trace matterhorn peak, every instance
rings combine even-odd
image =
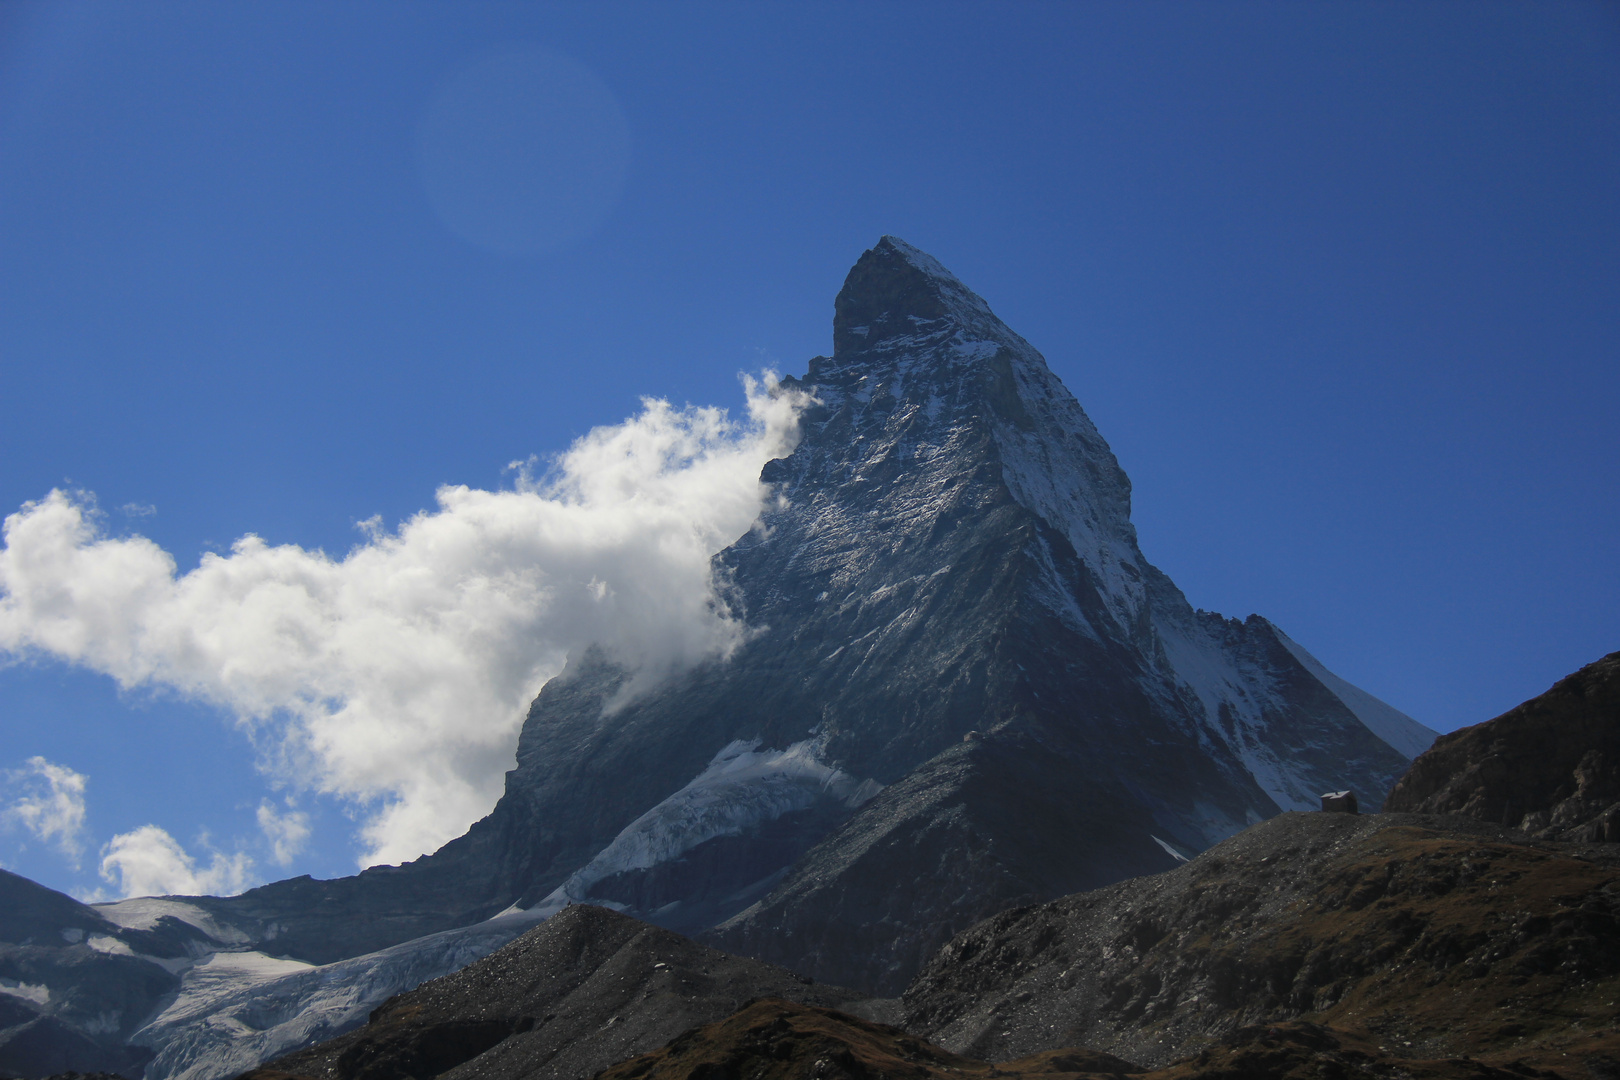
[[[885,235],[855,263],[835,301],[834,334],[834,358],[843,361],[847,354],[865,351],[895,339],[974,328],[1005,330],[983,300],[933,257],[901,239]]]
[[[716,583],[750,631],[729,657],[685,670],[625,701],[628,672],[595,648],[575,656],[532,704],[500,804],[465,835],[417,862],[327,882],[295,878],[230,898],[189,897],[161,935],[179,955],[218,925],[263,961],[227,993],[197,982],[137,1035],[148,1080],[202,1080],[233,1075],[308,1036],[293,1020],[244,1036],[240,1017],[323,1015],[330,1001],[357,1019],[420,972],[444,970],[574,901],[611,907],[828,982],[892,996],[956,930],[1006,908],[1172,868],[1257,820],[1319,805],[1319,792],[1351,789],[1371,808],[1434,734],[1335,675],[1263,617],[1238,621],[1196,610],[1139,548],[1130,519],[1130,484],[1104,439],[1038,351],[929,254],[885,236],[856,262],[836,300],[835,357],[815,357],[796,384],[811,391],[796,448],[761,471],[772,492],[757,524],[714,559]],[[289,970],[276,958],[327,967]]]

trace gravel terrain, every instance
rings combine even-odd
[[[1426,1060],[1387,1054],[1363,1038],[1302,1021],[1241,1029],[1189,1060],[1152,1072],[1105,1053],[1071,1047],[995,1064],[956,1055],[892,1027],[864,1022],[835,1011],[764,999],[730,1017],[681,1036],[662,1049],[630,1060],[598,1075],[597,1080],[715,1080],[746,1077],[750,1080],[972,1080],[979,1078],[1028,1078],[1034,1080],[1320,1080],[1552,1080],[1557,1074],[1524,1067],[1504,1067],[1462,1058]]]

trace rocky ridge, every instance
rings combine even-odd
[[[112,910],[83,903],[0,869],[0,1071],[35,1077],[68,1071],[109,1072],[138,1075],[152,1058],[151,1051],[131,1041],[156,1003],[177,990],[182,972],[217,944],[205,929],[175,916],[184,906],[157,900],[131,901]]]
[[[1388,808],[1416,812],[1462,814],[1546,838],[1620,842],[1620,653],[1611,653],[1558,682],[1543,694],[1494,719],[1441,736],[1394,787],[1387,802]]]
[[[527,725],[506,799],[491,819],[518,820],[535,886],[518,902],[604,901],[689,933],[717,924],[705,940],[840,983],[895,993],[944,939],[994,910],[1160,870],[1281,808],[1311,805],[1324,787],[1355,786],[1377,800],[1409,760],[1386,739],[1420,748],[1425,729],[1367,697],[1354,708],[1312,670],[1321,666],[1260,617],[1239,622],[1196,611],[1140,553],[1129,517],[1130,484],[1101,436],[1039,354],[933,258],[891,237],[859,259],[835,302],[834,351],[784,388],[814,395],[797,449],[762,473],[780,495],[755,528],[716,560],[758,634],[726,664],[704,668],[597,723],[602,703],[621,683],[611,664],[589,660],[541,694]],[[807,753],[861,784],[861,798],[784,812],[571,892],[557,874],[609,847],[638,811],[617,777],[646,770],[648,746],[660,746],[644,800],[711,769],[704,756],[742,739]]]

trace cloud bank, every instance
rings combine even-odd
[[[804,398],[766,381],[747,380],[748,416],[739,422],[716,408],[677,408],[650,398],[634,418],[584,435],[538,481],[524,470],[514,490],[438,489],[436,510],[420,512],[392,532],[367,522],[367,539],[342,558],[245,535],[228,555],[206,554],[193,570],[179,574],[175,559],[144,536],[106,536],[91,499],[57,490],[6,518],[0,560],[0,649],[15,655],[48,655],[112,676],[123,688],[160,687],[228,709],[251,731],[264,769],[283,782],[356,801],[365,808],[362,864],[408,860],[453,838],[493,806],[512,761],[525,707],[572,650],[598,643],[648,678],[734,649],[747,632],[717,593],[709,558],[752,527],[768,491],[757,479],[763,463],[791,451]],[[198,873],[169,835],[152,825],[114,839],[102,867],[138,893],[147,883],[231,876],[228,868]],[[288,826],[278,856],[295,850],[304,837]]]
[[[248,887],[252,860],[243,853],[228,856],[214,851],[210,866],[199,868],[197,863],[169,833],[155,825],[148,824],[114,837],[103,849],[100,871],[101,878],[116,886],[118,897],[166,895],[235,895]]]
[[[53,844],[75,867],[82,852],[82,841],[86,812],[85,793],[87,778],[70,768],[52,763],[40,755],[28,759],[25,767],[5,774],[7,785],[15,794],[0,812],[0,822],[10,826],[20,826],[44,843]]]

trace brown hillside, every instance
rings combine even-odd
[[[1620,996],[1620,847],[1529,844],[1463,819],[1392,815],[1288,814],[1251,828],[1175,871],[996,916],[950,942],[905,993],[905,1027],[959,1053],[1001,1061],[1065,1045],[1088,1045],[1161,1068],[1211,1047],[1243,1028],[1304,1019],[1412,1058],[1473,1057],[1551,1067],[1566,1060],[1611,1057]]]
[[[665,1047],[600,1072],[595,1080],[1070,1080],[1332,1080],[1520,1080],[1555,1075],[1524,1067],[1510,1068],[1464,1059],[1419,1060],[1386,1053],[1373,1043],[1350,1034],[1303,1022],[1244,1029],[1185,1062],[1150,1072],[1107,1054],[1079,1048],[1063,1048],[997,1064],[961,1057],[888,1026],[872,1023],[831,1010],[768,999],[753,1003],[730,1017],[684,1034]]]

